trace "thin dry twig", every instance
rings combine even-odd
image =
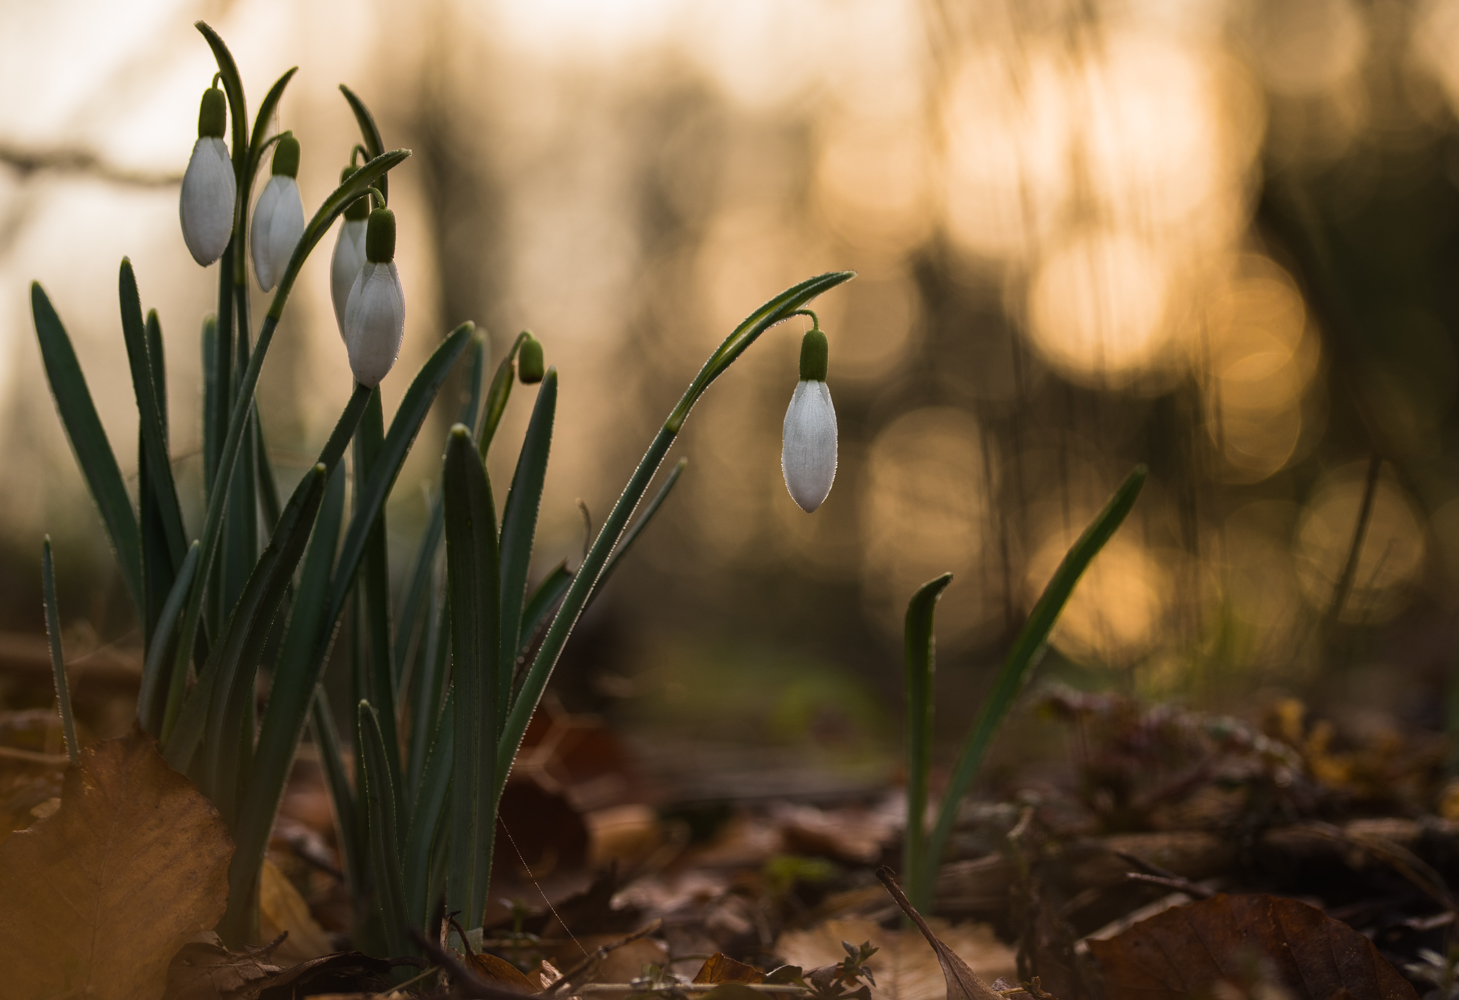
[[[662,919],[655,919],[641,928],[618,940],[606,943],[596,949],[577,964],[565,972],[562,977],[544,991],[545,997],[561,994],[569,984],[571,980],[602,961],[608,954],[617,949],[656,932],[662,925]],[[572,990],[563,995],[571,995]]]

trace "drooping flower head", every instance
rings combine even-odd
[[[403,292],[393,258],[395,245],[395,217],[389,209],[379,207],[369,214],[365,243],[366,262],[361,268],[351,288],[346,307],[344,329],[350,364],[356,380],[362,385],[372,388],[382,380],[397,360],[403,337],[404,307]]]
[[[355,200],[345,209],[331,260],[331,296],[340,336],[345,338],[345,316],[350,292],[356,279],[366,262],[365,243],[368,217],[370,213],[369,197],[365,196]],[[341,172],[341,184],[359,168],[347,165]]]
[[[828,368],[828,343],[817,322],[803,337],[800,364],[800,380],[795,389],[785,417],[783,432],[782,471],[788,491],[797,504],[808,513],[817,509],[830,493],[837,466],[837,429],[835,413],[826,379]]]
[[[296,180],[300,155],[300,143],[287,132],[277,143],[272,160],[272,175],[256,205],[252,223],[251,248],[255,274],[263,291],[271,290],[283,276],[295,248],[304,231],[305,223],[302,201]]]
[[[204,92],[199,113],[198,134],[181,186],[180,219],[186,245],[199,265],[208,266],[218,260],[227,248],[233,231],[237,181],[224,138],[227,116],[226,98],[222,90],[210,88]]]

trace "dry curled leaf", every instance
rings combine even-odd
[[[911,904],[892,876],[891,870],[884,867],[877,870],[877,875],[897,903],[923,934],[935,952],[945,978],[947,1000],[1003,1000],[1000,994],[994,991],[974,973],[967,963],[938,938],[921,915]]]
[[[697,984],[739,983],[744,984],[762,983],[765,979],[764,973],[754,967],[729,958],[723,952],[716,952],[707,959],[692,981]]]
[[[508,987],[526,994],[542,992],[543,987],[540,982],[540,973],[537,982],[522,972],[513,964],[495,955],[485,952],[468,955],[465,961],[466,965],[481,978],[487,982]]]
[[[1254,963],[1267,963],[1296,1000],[1326,1000],[1339,995],[1355,1000],[1418,1000],[1415,990],[1378,952],[1366,936],[1300,901],[1267,895],[1222,896],[1168,909],[1106,941],[1090,940],[1090,947],[1104,974],[1107,996],[1156,1000],[1177,1000],[1205,994],[1218,982],[1240,982]]]
[[[152,1000],[163,995],[170,959],[194,934],[210,929],[225,912],[228,868],[234,848],[218,812],[187,778],[168,767],[152,738],[135,730],[130,736],[99,742],[83,752],[80,764],[66,770],[60,810],[0,843],[0,960],[10,997],[47,997],[69,991],[98,1000]]]

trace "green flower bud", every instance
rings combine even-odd
[[[394,213],[386,208],[380,208],[372,211],[369,216],[366,237],[366,257],[368,262],[377,263],[387,263],[393,260],[396,240],[396,227]]]
[[[524,384],[535,384],[541,382],[545,374],[543,345],[529,333],[526,333],[519,349],[519,379]]]
[[[800,359],[800,381],[826,381],[828,369],[828,343],[824,332],[815,327],[803,336]]]
[[[226,132],[227,110],[226,97],[223,91],[213,86],[204,91],[201,103],[198,122],[198,138],[223,138]]]
[[[271,172],[273,176],[286,176],[292,178],[297,178],[300,154],[300,142],[290,134],[287,134],[278,141],[273,155]]]

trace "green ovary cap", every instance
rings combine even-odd
[[[368,217],[370,210],[370,198],[366,196],[357,199],[349,204],[344,211],[343,216],[348,221],[361,221]],[[340,179],[341,185],[360,168],[353,166],[346,166],[341,172]]]
[[[815,327],[804,335],[801,348],[800,363],[800,381],[826,381],[828,369],[828,343],[824,332]]]
[[[396,238],[396,227],[394,213],[387,208],[374,209],[369,215],[366,236],[366,258],[370,263],[386,263],[393,260]]]
[[[535,384],[541,382],[545,373],[543,348],[541,342],[527,332],[519,349],[519,379],[524,384]]]
[[[221,138],[225,135],[227,109],[225,93],[221,90],[216,88],[210,88],[204,91],[201,103],[198,122],[198,138],[210,137]]]
[[[272,160],[272,175],[276,176],[280,175],[296,178],[298,170],[300,154],[300,143],[291,135],[286,135],[278,141]]]

